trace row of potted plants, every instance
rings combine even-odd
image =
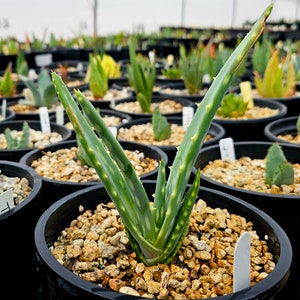
[[[139,191],[143,200],[143,188],[140,184],[135,174],[123,153],[116,140],[101,118],[99,113],[92,102],[86,98],[80,89],[71,94],[71,90],[63,83],[62,79],[53,72],[52,78],[58,97],[63,104],[68,117],[73,124],[77,139],[76,144],[80,153],[79,160],[93,167],[97,172],[103,184],[92,187],[88,190],[83,190],[73,195],[69,195],[73,190],[68,191],[63,187],[64,195],[59,195],[48,194],[48,199],[57,200],[54,196],[67,197],[55,203],[42,217],[38,224],[35,238],[37,245],[42,245],[38,250],[39,258],[48,277],[47,284],[50,290],[46,289],[53,299],[63,299],[87,295],[96,297],[103,293],[107,293],[107,297],[113,299],[116,295],[115,293],[103,288],[98,289],[96,285],[88,283],[59,264],[51,254],[48,247],[52,244],[59,233],[75,216],[73,215],[65,219],[64,223],[54,217],[54,211],[63,209],[62,215],[67,216],[66,211],[70,211],[69,200],[75,198],[82,204],[81,196],[86,197],[91,193],[98,199],[99,189],[104,187],[114,201],[131,242],[130,247],[134,247],[140,261],[147,265],[152,260],[151,249],[159,253],[159,246],[163,246],[161,251],[163,256],[169,244],[154,243],[155,247],[151,246],[144,236],[135,227],[131,221],[142,215],[143,220],[140,224],[141,228],[147,223],[152,224],[151,219],[152,214],[145,209],[136,215],[133,208],[140,206],[135,196],[135,192]],[[196,181],[189,185],[190,176],[192,169],[196,165],[198,157],[198,150],[205,144],[204,140],[212,126],[215,115],[220,104],[220,118],[228,113],[235,115],[249,106],[236,97],[229,102],[236,105],[229,110],[223,101],[225,92],[232,96],[228,91],[229,83],[227,76],[233,77],[233,72],[240,62],[238,53],[234,53],[228,61],[216,79],[212,81],[202,99],[195,101],[191,101],[190,107],[197,109],[182,141],[178,146],[178,150],[172,159],[170,171],[165,174],[163,166],[168,164],[166,160],[161,161],[161,167],[157,170],[159,175],[150,193],[160,194],[158,188],[164,188],[164,180],[167,180],[166,193],[166,204],[171,198],[172,193],[176,190],[180,194],[184,191],[186,186],[191,186],[190,196],[197,194],[198,186],[199,173],[195,172]],[[272,290],[270,298],[281,289],[287,279],[291,262],[292,254],[288,239],[282,229],[270,219],[267,226],[259,216],[252,220],[260,235],[265,233],[265,228],[272,228],[267,234],[271,241],[268,245],[275,258],[275,267],[269,275],[260,282],[252,285],[250,292],[263,297]],[[128,69],[128,82],[132,84],[136,100],[152,118],[156,117],[160,126],[157,126],[161,135],[169,135],[170,129],[167,118],[157,110],[149,111],[149,106],[152,102],[153,93],[155,68],[145,64],[143,59],[139,60],[134,51],[130,51],[130,65]],[[90,56],[89,71],[95,88],[97,82],[106,79],[101,68],[101,57]],[[251,47],[254,40],[259,36],[263,23],[258,22],[251,32],[253,36],[246,37],[238,48],[244,55]],[[254,216],[255,212],[259,215],[264,214],[245,202],[241,201],[242,207],[237,212],[245,212],[245,206],[251,209],[250,215]],[[160,210],[168,212],[173,206],[175,215],[178,205],[172,205],[164,208],[158,198],[154,204]],[[102,139],[114,159],[112,163],[105,152],[98,150],[102,147],[99,143]],[[210,194],[214,191],[203,188],[204,198],[211,202]],[[154,219],[158,230],[164,222],[161,215]],[[121,201],[119,202],[118,197],[125,197],[123,201],[130,201],[131,196],[133,200],[125,208]],[[261,22],[270,13],[272,6],[270,6],[262,17]],[[279,104],[278,108],[283,108],[281,117],[288,111],[284,105]],[[187,232],[181,230],[188,227],[187,217],[184,225],[180,230],[183,235]],[[66,288],[58,288],[58,283],[62,279]],[[79,103],[85,115],[81,116],[80,110],[75,110]],[[186,205],[191,209],[193,201],[188,201]],[[180,217],[175,217],[179,224],[183,224]],[[179,249],[174,243],[172,253]],[[184,172],[181,171],[183,162],[187,163],[184,168]],[[56,232],[52,234],[47,233],[55,228]],[[229,300],[231,295],[220,297]],[[94,136],[94,129],[101,138]],[[128,180],[133,180],[133,184],[127,185]],[[115,168],[115,160],[121,169]],[[175,234],[180,226],[174,226]],[[185,215],[184,206],[180,215]],[[274,212],[270,212],[270,216],[275,218]],[[274,246],[280,244],[280,251]],[[46,242],[44,234],[50,238]],[[229,202],[224,206],[230,209]],[[149,202],[147,197],[143,205]],[[175,294],[180,291],[173,288]],[[85,207],[92,207],[92,202]],[[131,43],[129,49],[134,50]],[[194,144],[194,140],[198,140],[198,144]],[[102,162],[103,166],[99,166],[98,162]],[[182,191],[178,191],[178,187],[182,187]],[[145,222],[145,218],[149,218],[149,222]],[[151,71],[145,76],[146,70]],[[222,86],[225,81],[228,86]],[[273,106],[277,101],[271,101]],[[35,151],[40,155],[42,151]],[[122,170],[123,175],[117,173]],[[125,198],[126,190],[129,194]],[[263,215],[264,220],[269,218]],[[271,286],[274,282],[277,287]],[[144,254],[143,249],[148,249]],[[213,110],[209,110],[212,104]],[[86,124],[86,118],[90,121]],[[170,243],[173,240],[170,235]],[[130,222],[129,213],[132,217]],[[93,155],[97,155],[97,160]],[[287,228],[287,233],[291,229]],[[209,112],[204,113],[205,109]],[[89,150],[96,147],[93,151]],[[54,191],[54,185],[51,190]],[[66,205],[69,207],[65,210]],[[115,108],[117,100],[114,104]],[[235,197],[232,201],[236,201]]]

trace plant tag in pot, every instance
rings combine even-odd
[[[13,208],[15,206],[13,198],[13,193],[12,189],[10,189],[4,192],[0,195],[0,215],[1,215],[7,212]]]
[[[186,106],[184,107],[183,108],[182,115],[183,121],[182,121],[184,129],[186,129],[192,120],[194,115],[194,109],[195,108]]]
[[[109,128],[114,137],[117,137],[117,128],[113,126],[109,127]]]
[[[56,107],[56,123],[60,125],[64,125],[64,109],[62,105],[60,105]]]
[[[221,156],[222,161],[233,161],[236,159],[235,156],[235,150],[234,148],[233,139],[229,137],[229,138],[220,139],[219,144]]]
[[[51,132],[49,116],[47,107],[40,107],[39,110],[40,119],[41,127],[41,131],[44,133],[49,133]]]
[[[234,292],[247,288],[250,286],[250,240],[251,242],[250,233],[248,232],[244,232],[240,237],[238,241],[237,242],[234,253],[234,265],[233,280],[233,284]]]
[[[7,100],[5,99],[3,99],[1,109],[1,114],[3,119],[7,118],[6,117],[6,112],[7,104]]]
[[[240,88],[242,96],[244,100],[244,101],[248,103],[248,108],[252,108],[254,106],[253,97],[252,99],[252,94],[251,83],[249,81],[245,81],[240,83]]]

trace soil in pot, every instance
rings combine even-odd
[[[160,264],[149,268],[136,260],[135,254],[131,252],[126,233],[122,230],[122,224],[118,222],[118,214],[111,204],[104,187],[96,186],[79,191],[60,200],[50,207],[42,216],[36,226],[35,237],[37,252],[48,286],[45,291],[52,299],[76,299],[80,298],[97,299],[144,299],[153,295],[158,298],[179,299],[191,299],[209,298],[219,296],[219,299],[271,299],[282,287],[287,279],[291,262],[291,247],[286,235],[279,225],[263,212],[243,201],[227,194],[205,188],[200,188],[199,199],[192,214],[190,229],[176,257],[169,265]],[[231,274],[233,249],[236,239],[245,230],[252,232],[252,256],[252,286],[232,294],[232,278]],[[150,198],[155,190],[155,181],[143,181]],[[97,216],[98,221],[92,226],[99,226],[99,230],[90,230],[88,224]],[[81,238],[73,241],[72,228],[81,233]],[[111,223],[100,231],[102,221]],[[214,222],[215,214],[219,214],[220,218],[218,222]],[[84,256],[94,255],[86,263]],[[208,247],[210,238],[215,241]],[[226,221],[234,227],[227,228]],[[93,245],[88,246],[88,238]],[[96,244],[99,238],[101,247]],[[201,243],[204,250],[198,248]],[[97,205],[99,210],[94,214]],[[86,229],[81,226],[84,222]],[[259,266],[253,271],[258,262]],[[110,239],[111,243],[106,244]]]
[[[203,84],[203,88],[202,89],[198,91],[198,93],[193,95],[189,93],[185,86],[184,82],[179,82],[175,83],[171,83],[163,85],[161,85],[159,89],[158,94],[170,97],[175,96],[186,98],[194,102],[200,102],[203,98],[210,84]]]
[[[296,124],[298,119],[298,116],[291,116],[293,117],[289,117],[278,119],[280,120],[275,120],[266,125],[264,129],[264,133],[266,137],[269,141],[282,143],[286,143],[300,146],[300,133],[298,132]]]
[[[27,121],[29,128],[29,142],[28,146],[16,149],[12,149],[8,148],[5,136],[5,129],[9,128],[11,131],[11,135],[16,138],[20,138],[22,134],[22,130],[24,122],[25,121],[17,120],[10,121],[0,122],[0,158],[3,160],[14,161],[18,162],[23,155],[28,152],[36,148],[42,149],[46,146],[51,144],[55,144],[63,141],[70,140],[72,132],[67,128],[62,125],[59,125],[54,123],[50,123],[51,131],[50,133],[46,133],[42,132],[41,125],[40,121],[31,120]]]
[[[2,204],[1,206],[0,225],[2,242],[1,243],[0,254],[2,258],[1,269],[3,274],[1,288],[2,297],[4,298],[8,295],[14,299],[19,299],[23,298],[36,299],[36,291],[39,286],[39,281],[36,270],[37,265],[36,263],[35,250],[33,236],[34,228],[41,213],[39,209],[39,204],[42,200],[40,194],[42,183],[41,179],[33,169],[20,163],[1,160],[0,165],[1,174],[0,175],[0,194],[11,189],[13,190],[13,201],[15,206],[7,206],[6,210]]]
[[[127,114],[107,109],[100,109],[99,112],[107,126],[112,127],[118,127],[127,122],[132,120],[132,118]],[[65,112],[64,117],[64,126],[68,128],[68,129],[72,131],[72,138],[70,139],[76,139],[76,134],[67,114]],[[56,123],[57,123],[56,116],[57,115],[53,116],[50,117],[50,122],[51,120]]]
[[[300,174],[299,147],[285,144],[281,144],[284,153],[288,161],[293,164],[295,175],[295,181],[293,185],[274,186],[270,187],[265,184],[265,157],[272,142],[257,142],[249,141],[247,142],[235,142],[234,145],[236,158],[236,162],[222,162],[220,154],[220,150],[218,145],[213,145],[202,149],[199,154],[195,167],[201,169],[201,184],[204,186],[229,193],[238,197],[254,205],[264,211],[280,224],[287,234],[292,244],[293,249],[293,253],[299,253],[300,249],[298,239],[298,233],[300,229],[300,222],[298,210],[300,195]],[[300,297],[299,268],[300,261],[298,256],[294,254],[291,275],[285,287],[278,297],[283,297],[291,299],[297,299]]]
[[[283,104],[276,101],[254,100],[254,106],[246,111],[244,115],[239,117],[223,117],[216,115],[215,116],[213,121],[223,126],[226,132],[226,137],[231,137],[235,141],[247,141],[251,140],[260,141],[266,141],[266,137],[264,133],[264,129],[267,124],[275,120],[279,119],[283,117],[287,114],[287,107]]]
[[[90,89],[80,89],[84,96],[91,101],[91,102],[95,107],[99,107],[101,109],[109,109],[112,101],[117,101],[123,99],[127,99],[131,97],[132,96],[132,92],[125,87],[119,86],[111,86],[106,93],[101,99],[96,99],[93,95]]]
[[[127,141],[131,141],[143,144],[156,146],[162,149],[168,156],[169,166],[171,166],[178,148],[185,133],[184,125],[183,127],[182,123],[182,117],[167,117],[168,122],[171,124],[171,134],[170,138],[164,140],[158,141],[155,139],[152,126],[151,118],[143,118],[130,121],[118,127],[118,132],[117,136],[118,140]],[[216,143],[225,136],[225,132],[224,128],[220,125],[213,122],[212,123],[204,142],[204,146],[207,146]]]
[[[254,100],[259,99],[257,100],[272,101],[277,101],[283,104],[287,107],[287,112],[286,117],[298,115],[300,114],[300,104],[299,106],[300,100],[300,87],[296,86],[296,91],[294,95],[289,97],[281,98],[263,98],[258,92],[255,88],[253,84],[252,86],[252,95]],[[239,92],[240,92],[240,88],[239,87],[237,88],[233,88],[234,91]]]
[[[115,101],[110,104],[110,109],[128,114],[134,119],[142,118],[151,116],[152,112],[158,107],[162,115],[169,117],[182,116],[183,108],[184,106],[196,108],[195,104],[191,101],[187,99],[178,97],[173,97],[173,98],[162,96],[157,95],[153,95],[152,99],[151,108],[151,113],[143,112],[139,103],[135,97],[131,97],[126,99],[120,100]]]
[[[91,186],[101,184],[101,181],[95,170],[80,161],[77,154],[78,149],[76,140],[69,140],[56,145],[48,146],[41,150],[37,149],[31,151],[25,154],[19,161],[31,167],[41,176],[43,183],[42,194],[44,198],[45,208],[60,198],[65,196],[75,191]],[[168,158],[164,151],[154,146],[137,144],[129,141],[124,141],[120,143],[126,152],[141,179],[156,178],[158,170],[158,166],[161,159],[168,163]]]

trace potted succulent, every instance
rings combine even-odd
[[[41,192],[44,200],[44,208],[48,207],[57,200],[75,191],[95,185],[101,184],[101,180],[94,169],[81,160],[80,151],[76,140],[68,140],[57,144],[49,145],[41,149],[33,149],[25,154],[20,158],[20,162],[34,169],[42,179],[43,185]],[[162,160],[168,163],[168,157],[162,150],[154,146],[142,145],[128,141],[123,141],[121,144],[128,158],[135,167],[135,170],[140,178],[145,179],[150,179],[156,176],[158,169],[159,161]]]
[[[298,115],[300,112],[299,105],[299,96],[296,87],[295,73],[293,63],[289,54],[285,55],[280,54],[279,49],[275,49],[272,53],[265,70],[263,74],[261,74],[257,71],[254,70],[254,80],[253,99],[263,99],[269,101],[276,100],[286,105],[288,109],[287,116]]]
[[[61,101],[75,128],[82,157],[85,161],[95,168],[109,196],[115,205],[123,224],[132,248],[139,262],[147,266],[154,266],[158,263],[166,264],[171,263],[176,255],[184,239],[190,224],[190,218],[194,204],[200,188],[200,172],[198,171],[192,184],[188,186],[188,181],[195,162],[213,118],[222,98],[228,87],[234,71],[262,31],[265,22],[274,4],[270,4],[264,13],[224,66],[212,84],[206,95],[199,105],[194,117],[189,125],[182,142],[178,149],[167,179],[163,161],[161,161],[158,175],[152,190],[148,193],[124,153],[122,148],[105,124],[93,106],[80,91],[75,91],[77,100],[84,112],[84,116],[58,74],[52,73],[53,82]],[[106,289],[98,289],[98,285],[93,285],[95,294],[109,293],[108,298],[113,298],[117,295]],[[71,293],[78,293],[73,288],[73,277],[70,273],[70,281],[64,281],[64,286],[69,286]],[[287,275],[284,271],[280,278],[281,286]],[[41,232],[37,229],[37,236],[44,236],[45,232],[43,227]],[[152,205],[149,197],[154,191],[155,197]],[[123,293],[117,293],[119,298]],[[57,262],[56,266],[63,267]],[[268,275],[264,280],[269,281]],[[259,294],[266,294],[260,290]],[[82,296],[81,292],[77,294]],[[124,297],[132,297],[128,295]]]
[[[171,166],[176,153],[186,131],[182,117],[165,117],[166,122],[164,126],[167,127],[168,134],[159,129],[163,126],[163,121],[154,121],[157,111],[155,111],[151,117],[140,118],[132,120],[123,124],[118,127],[117,139],[120,141],[132,141],[143,144],[156,146],[163,150],[168,155],[169,161],[169,166]],[[220,125],[214,122],[212,122],[204,141],[204,146],[210,145],[218,142],[221,138],[225,137],[225,129]]]
[[[297,212],[297,208],[299,197],[299,190],[297,191],[299,184],[299,147],[291,144],[280,144],[283,154],[277,152],[276,156],[270,160],[267,155],[272,145],[280,145],[273,142],[242,141],[233,143],[235,160],[222,159],[220,145],[214,145],[205,147],[201,150],[195,165],[195,171],[201,169],[201,181],[204,186],[232,194],[254,205],[265,212],[281,225],[289,237],[291,241],[294,252],[297,253],[299,249],[297,238],[297,227],[299,223],[299,217]],[[294,257],[294,263],[292,267],[292,274],[282,295],[292,298],[298,298],[299,294],[298,274],[297,263],[298,259]],[[291,180],[284,182],[271,182],[267,180],[270,176],[267,172],[267,163],[270,166],[278,178],[290,178],[289,172],[284,172],[284,165],[292,165],[294,172]]]
[[[240,85],[244,85],[249,92],[241,95],[234,92],[228,92],[224,97],[219,108],[218,109],[214,118],[214,122],[224,127],[226,133],[226,137],[231,137],[235,141],[242,141],[257,140],[255,141],[265,140],[264,129],[267,124],[275,120],[277,120],[283,117],[287,114],[287,107],[283,104],[277,101],[265,101],[261,99],[252,99],[251,92],[251,86],[250,82],[241,82]]]
[[[98,54],[89,53],[89,63],[87,71],[84,80],[88,84],[88,88],[82,89],[82,91],[95,107],[103,108],[107,109],[112,101],[116,101],[116,100],[130,97],[133,94],[125,88],[121,87],[114,87],[111,81],[110,82],[111,78],[120,78],[121,76],[120,66],[118,64],[112,57],[106,54],[102,56]]]
[[[135,49],[135,41],[131,37],[129,47],[130,63],[128,67],[128,80],[130,84],[134,89],[135,95],[126,99],[113,101],[110,105],[110,109],[123,112],[129,114],[133,119],[150,116],[154,111],[157,106],[163,115],[174,116],[182,115],[183,106],[194,106],[193,102],[187,99],[178,97],[174,97],[171,100],[170,97],[152,94],[156,77],[156,68],[155,64],[157,56],[153,55],[152,61],[138,55]]]
[[[49,115],[55,114],[56,108],[59,103],[49,72],[45,69],[41,69],[38,75],[37,81],[33,80],[27,76],[19,75],[20,78],[24,83],[26,87],[23,91],[23,98],[21,98],[7,106],[16,112],[16,119],[22,120],[26,119],[37,120],[39,119],[39,109],[42,107],[46,107],[48,111]]]
[[[42,127],[40,121],[30,120],[26,121],[22,120],[12,120],[0,122],[0,156],[2,160],[14,161],[18,161],[24,154],[30,151],[35,148],[43,149],[46,146],[52,144],[56,144],[70,139],[72,134],[71,130],[63,126],[54,123],[50,123],[50,132],[43,132]]]

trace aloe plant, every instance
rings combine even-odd
[[[37,82],[34,81],[23,75],[19,75],[20,78],[24,83],[27,87],[23,91],[25,99],[19,99],[18,103],[33,106],[38,108],[43,107],[51,108],[53,104],[55,104],[58,100],[51,77],[48,71],[43,69],[39,72]]]
[[[272,55],[272,52],[274,48],[274,46],[272,42],[266,34],[262,35],[262,39],[255,44],[254,47],[251,57],[251,61],[253,66],[253,69],[257,72],[261,74],[263,74],[265,70]]]
[[[101,64],[99,55],[91,54],[89,56],[89,65],[85,80],[85,81],[89,83],[89,87],[95,99],[102,99],[107,92],[108,88],[109,88],[108,83],[108,77],[106,74],[104,69]]]
[[[6,68],[2,77],[0,77],[0,96],[3,97],[11,96],[15,94],[16,92],[16,84],[13,80],[12,75],[12,63],[10,62]]]
[[[195,179],[186,192],[186,188],[192,171],[214,116],[230,84],[236,70],[241,62],[262,32],[267,18],[273,9],[273,2],[266,9],[243,40],[232,54],[218,74],[198,107],[193,118],[179,147],[167,178],[163,160],[160,164],[153,204],[151,204],[141,181],[119,143],[97,111],[93,106],[78,89],[74,91],[81,109],[58,74],[52,72],[52,79],[58,95],[72,123],[80,144],[81,150],[92,164],[116,207],[119,213],[131,243],[133,249],[141,261],[148,265],[153,265],[160,262],[169,263],[175,256],[188,230],[191,212],[200,187],[200,170],[196,171]]]
[[[146,61],[144,57],[136,53],[135,40],[131,37],[129,40],[129,49],[130,63],[128,66],[128,79],[129,83],[134,89],[136,93],[139,104],[141,108],[144,113],[151,113],[151,107],[153,91],[154,86],[156,78],[156,62],[155,55],[153,61]]]
[[[295,73],[293,63],[289,54],[282,61],[279,57],[279,48],[273,51],[264,73],[262,76],[256,71],[254,71],[254,80],[255,86],[259,94],[264,98],[281,98],[288,97],[292,96],[295,92]]]
[[[206,73],[208,61],[206,53],[204,47],[196,47],[191,49],[189,53],[183,45],[180,45],[180,50],[179,66],[182,78],[183,78],[184,84],[190,95],[194,95],[198,93],[202,89],[203,85],[203,78]]]
[[[27,61],[26,62],[25,56],[23,51],[19,51],[16,60],[16,70],[17,74],[22,74],[20,75],[26,76],[28,75],[29,69]]]
[[[284,184],[291,185],[294,181],[294,170],[292,164],[288,162],[281,147],[278,143],[274,143],[268,150],[266,157],[265,178],[265,182],[271,186],[274,185],[280,186]]]
[[[168,121],[166,117],[161,114],[158,107],[156,107],[152,115],[152,126],[155,140],[159,141],[167,139],[171,136],[171,125]]]
[[[28,124],[25,120],[23,123],[21,137],[13,137],[13,136],[10,129],[8,128],[5,129],[4,132],[5,137],[7,146],[7,149],[15,149],[28,148],[29,140],[30,129]]]

